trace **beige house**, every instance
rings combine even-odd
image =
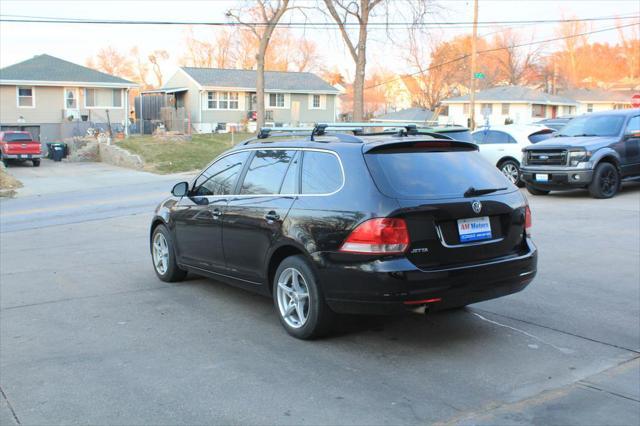
[[[502,125],[508,122],[519,124],[527,124],[547,118],[554,118],[558,116],[575,115],[577,104],[575,100],[562,96],[553,95],[537,90],[522,86],[499,86],[477,92],[475,98],[475,120],[477,125]],[[442,105],[446,107],[439,115],[438,120],[440,124],[450,124],[467,125],[470,114],[470,106],[469,95],[442,100]]]
[[[138,87],[135,83],[48,55],[39,55],[25,61],[0,69],[0,125],[2,130],[27,130],[44,143],[68,137],[84,135],[89,127],[105,129],[110,125],[113,131],[127,131],[128,123],[128,92],[131,88]]]
[[[631,108],[631,98],[635,92],[631,91],[607,91],[599,89],[575,89],[561,92],[560,95],[575,100],[577,104],[576,115],[594,112],[610,110]]]
[[[176,115],[180,121],[187,121],[195,132],[208,133],[246,124],[250,129],[255,121],[256,95],[256,70],[250,70],[182,67],[169,79],[161,89],[145,92],[143,97],[160,96],[167,99],[166,105],[170,106],[181,113]],[[337,112],[336,98],[340,92],[315,74],[306,72],[287,72],[265,71],[265,122],[269,126],[298,125],[319,122],[334,122]],[[156,118],[147,114],[153,112],[148,108],[142,114],[146,120]],[[143,101],[143,108],[150,103]],[[135,111],[139,117],[141,111]]]

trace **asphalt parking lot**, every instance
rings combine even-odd
[[[180,176],[158,176],[95,165],[82,165],[87,168],[72,180],[62,168],[57,178],[73,181],[58,191],[41,182],[47,175],[27,177],[34,169],[11,170],[26,184],[16,199],[0,201],[0,424],[443,424],[640,424],[640,183],[626,184],[621,194],[611,200],[593,200],[584,191],[529,198],[533,214],[533,235],[540,252],[538,277],[524,292],[456,311],[396,318],[344,317],[334,336],[314,342],[296,341],[284,332],[268,299],[195,276],[183,283],[167,284],[155,278],[148,252],[148,223],[153,206]],[[94,176],[98,168],[103,167],[109,182],[95,178],[82,180],[83,174]],[[42,171],[59,166],[43,161]]]

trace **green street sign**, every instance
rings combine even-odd
[[[481,72],[478,72],[474,73],[474,78],[479,79],[483,79],[485,78],[485,74]]]

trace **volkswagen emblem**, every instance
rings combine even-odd
[[[472,208],[475,213],[478,214],[481,212],[482,206],[481,202],[479,201],[474,201],[472,204]]]

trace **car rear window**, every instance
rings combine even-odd
[[[434,151],[413,148],[400,151],[394,150],[365,154],[365,159],[375,183],[383,194],[397,198],[447,198],[462,197],[465,191],[472,187],[476,189],[487,189],[506,188],[510,190],[516,189],[496,167],[491,166],[477,151]]]
[[[538,132],[532,134],[528,136],[529,141],[534,144],[539,142],[550,138],[554,136],[554,131],[550,129],[545,129]]]
[[[6,142],[20,142],[31,141],[32,139],[31,135],[27,133],[5,133],[4,136],[3,140]]]
[[[452,131],[445,131],[439,132],[442,134],[453,139],[454,140],[465,142],[473,142],[473,140],[472,135],[470,131],[465,129],[466,130]]]

